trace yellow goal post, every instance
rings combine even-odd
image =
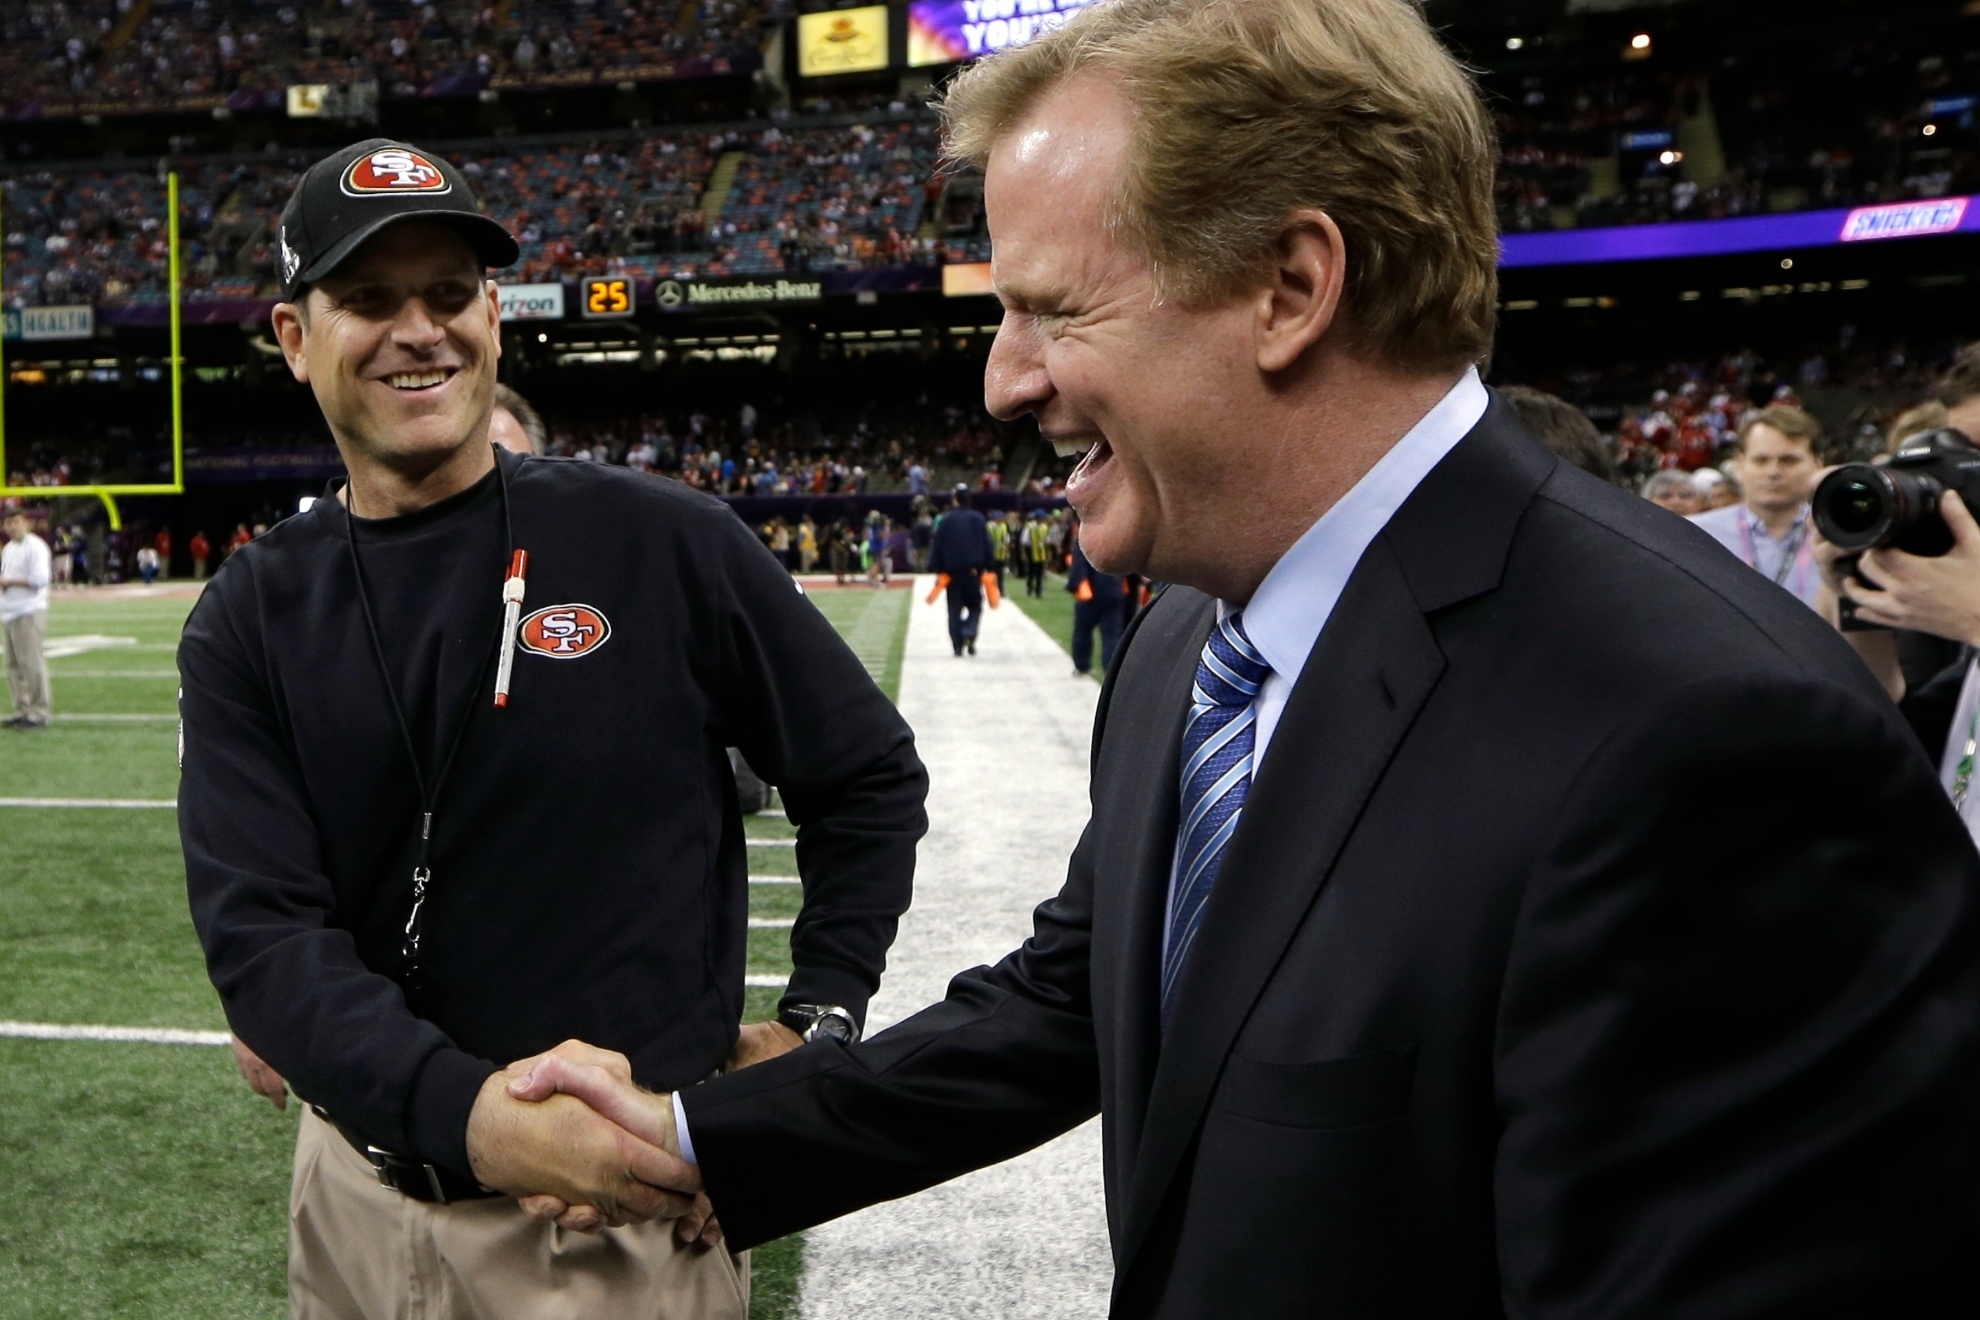
[[[172,459],[171,483],[117,483],[72,485],[56,487],[0,485],[0,496],[44,500],[97,497],[105,505],[112,530],[121,530],[122,523],[116,496],[181,495],[185,490],[182,380],[183,364],[181,320],[181,264],[179,218],[179,178],[175,171],[167,174],[167,204],[169,327],[169,371]],[[5,397],[8,374],[4,342],[0,342],[0,483],[7,482],[10,471],[6,459]],[[4,264],[0,262],[0,306],[4,306]],[[4,216],[0,216],[0,233],[4,233]]]

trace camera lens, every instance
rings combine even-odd
[[[1838,530],[1850,535],[1860,535],[1873,529],[1884,514],[1883,493],[1869,483],[1855,478],[1838,484],[1826,505],[1830,520]]]
[[[1812,502],[1814,520],[1823,537],[1844,550],[1860,550],[1884,543],[1907,518],[1908,509],[1906,493],[1889,471],[1868,464],[1851,463],[1832,471],[1818,486]]]

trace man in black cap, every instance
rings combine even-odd
[[[190,616],[180,649],[183,742],[180,816],[193,918],[242,1055],[306,1097],[291,1197],[290,1286],[295,1317],[534,1315],[552,1297],[571,1314],[743,1317],[749,1275],[698,1213],[671,1225],[691,1204],[653,1190],[677,1165],[580,1105],[540,1112],[507,1097],[503,1064],[583,1041],[644,1085],[672,1088],[824,1036],[855,1039],[909,891],[926,781],[907,728],[835,633],[727,507],[676,484],[609,467],[499,452],[487,439],[500,350],[497,299],[483,272],[518,256],[508,231],[478,211],[464,178],[439,156],[373,139],[312,166],[284,211],[278,240],[284,297],[272,320],[292,372],[314,390],[350,475],[324,499],[230,559]],[[777,1021],[739,1028],[747,947],[746,843],[725,748],[737,747],[783,791],[806,893],[792,936],[794,971]]]
[[[982,575],[993,567],[994,555],[984,516],[971,508],[967,487],[958,483],[953,489],[951,508],[938,519],[933,533],[929,564],[931,572],[948,577],[947,600],[949,630],[955,655],[975,654],[983,606]]]

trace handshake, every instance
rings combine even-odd
[[[487,1078],[470,1113],[465,1141],[472,1172],[483,1186],[515,1197],[532,1218],[589,1234],[609,1225],[672,1219],[680,1241],[715,1245],[722,1237],[696,1168],[681,1157],[671,1095],[638,1088],[625,1055],[569,1040],[549,1052],[516,1062]],[[725,1072],[781,1055],[801,1042],[796,1034],[776,1022],[745,1025]],[[234,1041],[235,1058],[251,1087],[281,1108],[287,1104],[284,1080],[243,1044]]]

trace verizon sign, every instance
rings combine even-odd
[[[560,320],[565,316],[564,299],[564,286],[560,283],[498,285],[501,321],[548,320]]]

